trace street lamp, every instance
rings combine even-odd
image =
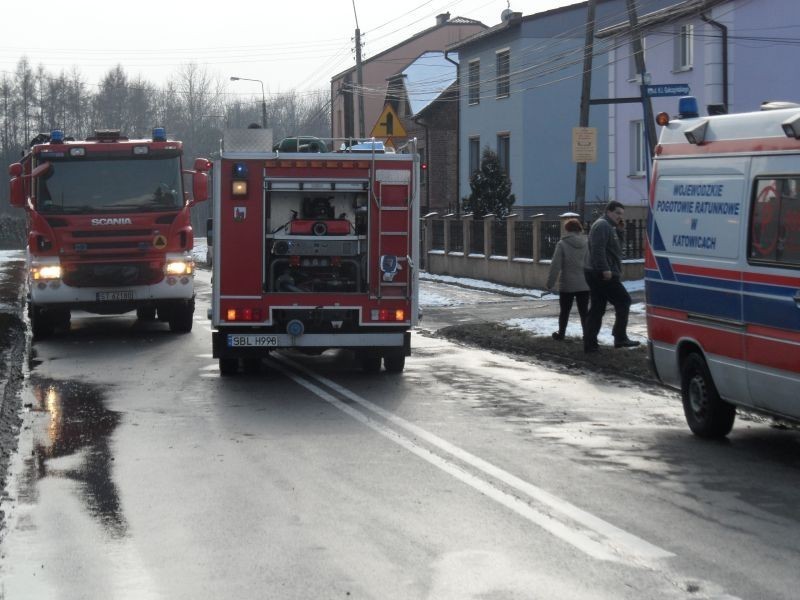
[[[262,127],[266,130],[267,124],[266,109],[266,105],[264,87],[263,81],[256,79],[245,78],[232,76],[230,78],[231,81],[238,81],[242,80],[247,81],[257,82],[261,84],[262,94]]]

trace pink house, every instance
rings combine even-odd
[[[362,72],[364,91],[364,131],[359,130],[357,83],[356,66],[334,76],[331,80],[332,137],[364,137],[369,134],[383,110],[387,86],[387,79],[401,71],[426,51],[444,51],[446,47],[469,37],[486,29],[485,25],[478,21],[461,17],[450,18],[449,12],[437,16],[435,26],[425,30],[394,46],[362,62]]]

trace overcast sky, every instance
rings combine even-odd
[[[110,0],[39,0],[3,2],[3,27],[0,36],[0,76],[12,73],[20,58],[25,55],[35,69],[41,63],[51,75],[77,67],[89,84],[96,84],[109,69],[120,63],[130,77],[140,76],[160,86],[184,64],[193,61],[228,83],[229,94],[247,96],[261,93],[258,82],[229,82],[230,75],[262,80],[268,93],[328,88],[331,76],[354,65],[353,40],[355,25],[353,0],[307,0],[285,1],[138,0],[130,3]],[[435,24],[435,15],[445,12],[478,20],[489,26],[496,25],[508,4],[506,0],[410,0],[403,2],[380,0],[354,0],[364,44],[364,58],[368,58]],[[579,0],[511,0],[511,9],[527,15],[574,3]]]

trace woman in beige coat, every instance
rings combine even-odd
[[[547,281],[547,290],[553,290],[557,279],[560,281],[558,286],[560,310],[558,331],[552,333],[552,338],[563,341],[565,334],[570,314],[574,300],[577,305],[583,330],[586,323],[590,295],[589,288],[584,275],[584,258],[588,248],[588,242],[580,222],[576,219],[570,219],[564,224],[565,234],[557,244],[554,253]]]

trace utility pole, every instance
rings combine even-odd
[[[583,128],[588,127],[589,121],[590,95],[591,89],[591,75],[593,60],[593,47],[595,19],[596,0],[589,0],[588,4],[583,67],[582,88],[580,106],[579,126]],[[576,208],[582,222],[585,221],[586,170],[587,166],[586,162],[576,162],[576,190],[575,194]]]
[[[355,4],[355,0],[352,0],[356,24],[355,35],[356,68],[357,76],[357,88],[358,100],[359,122],[359,137],[365,137],[364,111],[363,82],[363,76],[361,54],[361,43],[360,30],[358,24]]]
[[[651,98],[645,94],[645,82],[646,70],[642,41],[641,32],[638,25],[638,19],[634,0],[627,0],[627,10],[629,18],[629,23],[636,67],[637,72],[641,78],[640,87],[644,112],[644,124],[647,148],[649,153],[649,159],[652,159],[657,138],[653,115]]]

